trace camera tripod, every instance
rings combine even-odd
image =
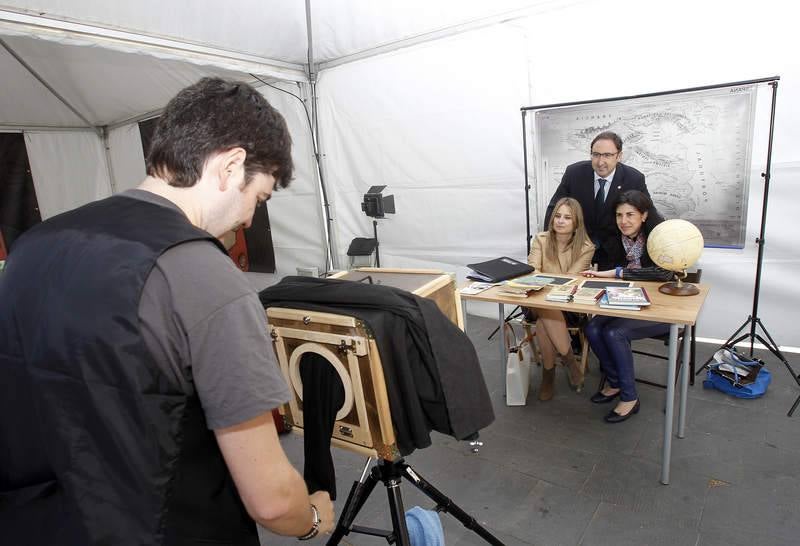
[[[503,543],[491,534],[474,519],[423,478],[401,459],[394,461],[379,459],[377,464],[368,473],[371,457],[366,463],[360,480],[354,482],[336,527],[326,545],[338,545],[344,536],[352,532],[385,538],[389,544],[401,546],[411,546],[408,534],[400,487],[403,477],[436,503],[436,511],[449,513],[461,522],[464,526],[477,534],[489,544],[503,546]],[[353,525],[354,520],[379,481],[386,485],[393,527],[392,531]]]

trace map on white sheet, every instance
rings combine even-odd
[[[703,234],[706,247],[744,247],[756,88],[755,84],[705,91],[541,110],[535,112],[534,132],[536,181],[540,219],[568,164],[589,158],[590,141],[601,131],[613,131],[623,139],[623,162],[644,172],[648,189],[659,211],[667,219],[682,218],[695,224]]]

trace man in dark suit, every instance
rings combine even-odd
[[[626,190],[639,190],[649,196],[644,174],[632,167],[622,164],[622,140],[616,133],[608,131],[597,135],[590,144],[591,159],[577,162],[568,166],[546,210],[544,229],[549,225],[550,217],[558,200],[564,197],[572,197],[581,204],[587,233],[597,248],[592,263],[598,263],[602,259],[600,244],[611,236],[617,233],[614,205],[617,196]],[[659,217],[657,211],[653,216]]]

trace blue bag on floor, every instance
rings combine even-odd
[[[422,509],[421,507],[416,506],[405,513],[407,527],[409,539],[412,546],[445,546],[443,528],[438,513],[435,511]]]
[[[771,380],[771,374],[764,366],[763,360],[747,358],[733,350],[723,348],[716,352],[713,358],[714,362],[708,365],[707,377],[703,382],[703,387],[709,389],[715,389],[735,397],[748,399],[757,398],[764,395]]]

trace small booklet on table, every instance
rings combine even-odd
[[[543,277],[539,275],[526,275],[528,276],[518,277],[505,282],[506,286],[517,288],[524,288],[530,290],[539,290],[548,285],[551,284],[552,279],[549,277]]]
[[[648,295],[644,288],[638,287],[607,287],[606,292],[609,305],[626,305],[647,306],[651,303]]]
[[[629,287],[633,286],[633,281],[616,280],[600,278],[583,279],[579,284],[577,291],[574,296],[573,301],[577,303],[592,305],[598,303],[604,294],[607,288],[612,287]]]
[[[550,289],[550,291],[545,298],[546,301],[563,302],[567,302],[572,301],[573,296],[578,286],[574,283],[570,284],[565,284],[554,286]]]
[[[536,289],[525,287],[521,288],[507,284],[503,284],[497,291],[497,295],[501,296],[517,298],[527,298],[530,293],[536,290]]]
[[[641,306],[635,305],[629,305],[617,304],[615,305],[609,304],[608,300],[607,293],[603,293],[603,294],[598,302],[598,306],[601,308],[609,309],[626,310],[637,311],[641,310]]]
[[[629,281],[613,279],[595,278],[585,279],[579,283],[579,288],[605,288],[614,286],[617,287],[631,287],[634,283],[633,281]]]
[[[512,279],[507,282],[519,285],[534,286],[540,286],[569,285],[577,282],[577,279],[571,277],[542,273],[538,273],[531,275]]]
[[[498,286],[498,283],[482,282],[472,282],[471,284],[465,287],[461,288],[460,293],[467,295],[472,295],[480,293],[494,286]]]
[[[573,296],[573,300],[575,303],[591,305],[595,305],[605,292],[605,288],[579,287]]]

